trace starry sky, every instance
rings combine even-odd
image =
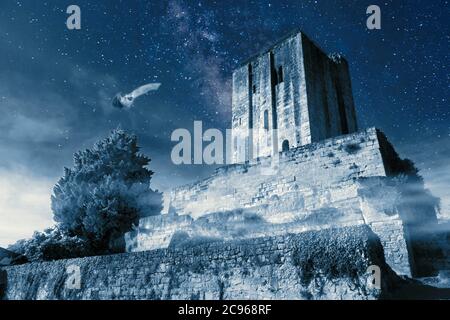
[[[442,217],[450,216],[450,72],[449,68],[450,36],[449,1],[327,1],[323,0],[263,1],[124,0],[22,1],[5,0],[0,4],[0,246],[4,246],[51,225],[50,196],[52,187],[63,172],[63,166],[72,166],[72,153],[90,146],[118,126],[137,135],[143,152],[152,158],[151,168],[154,172],[153,187],[163,191],[177,185],[193,181],[210,173],[214,168],[206,165],[176,166],[171,163],[170,152],[175,143],[170,141],[171,132],[178,128],[192,129],[194,120],[202,120],[204,128],[228,129],[231,118],[231,73],[239,63],[294,29],[299,27],[325,51],[342,53],[349,62],[358,119],[360,128],[375,126],[383,130],[401,155],[415,161],[432,192],[442,198]],[[138,99],[131,110],[113,109],[111,100],[117,92],[127,93],[148,82],[161,82],[161,89]],[[381,30],[368,30],[366,26],[366,7],[375,3],[381,7]],[[66,8],[74,3],[81,8],[81,30],[68,30],[66,26]]]

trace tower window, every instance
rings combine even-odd
[[[282,66],[279,66],[278,71],[277,77],[278,83],[280,83],[284,81],[283,68]]]
[[[284,140],[282,144],[282,151],[285,152],[289,150],[289,142],[288,140]]]
[[[256,93],[256,85],[253,85],[252,89],[253,93]]]
[[[264,129],[268,130],[269,128],[268,110],[265,110],[264,113],[264,120],[263,118],[264,124]]]

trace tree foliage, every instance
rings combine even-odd
[[[89,244],[85,241],[75,236],[69,236],[56,227],[44,230],[44,232],[35,232],[32,237],[33,238],[20,240],[13,245],[9,246],[8,249],[14,252],[25,256],[30,261],[46,261],[64,258],[72,258],[84,256],[88,256],[94,254],[91,249]]]
[[[95,252],[102,253],[124,250],[123,243],[117,242],[122,238],[123,233],[131,229],[132,225],[137,223],[140,216],[158,214],[161,209],[161,198],[158,192],[151,190],[150,183],[153,172],[146,168],[150,161],[148,157],[140,154],[136,136],[127,134],[122,130],[118,129],[113,131],[109,137],[96,143],[92,149],[78,152],[74,155],[74,168],[65,168],[64,175],[55,186],[51,200],[55,220],[62,231],[87,241],[93,245]]]
[[[150,161],[148,157],[140,154],[136,136],[128,134],[120,129],[116,129],[107,138],[96,143],[92,149],[77,152],[74,156],[74,166],[70,168],[65,168],[63,176],[54,187],[51,203],[56,226],[43,232],[36,232],[31,239],[19,241],[10,247],[11,250],[24,255],[31,261],[48,260],[118,252],[123,252],[125,248],[123,237],[124,233],[132,229],[138,222],[139,217],[159,214],[162,208],[162,201],[160,193],[150,188],[150,183],[153,172],[146,168]]]

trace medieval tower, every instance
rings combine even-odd
[[[241,162],[263,156],[268,156],[292,148],[323,140],[332,137],[357,131],[357,124],[347,61],[338,55],[328,56],[301,32],[296,31],[266,50],[243,63],[233,74],[232,113],[233,162]]]

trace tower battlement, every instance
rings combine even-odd
[[[234,148],[233,153],[233,162],[241,162],[258,157],[276,154],[281,151],[319,141],[332,137],[357,131],[357,124],[348,65],[345,59],[337,55],[328,56],[303,33],[299,31],[290,34],[268,49],[251,58],[233,72],[232,109],[232,135],[235,147],[241,140],[245,148]]]

